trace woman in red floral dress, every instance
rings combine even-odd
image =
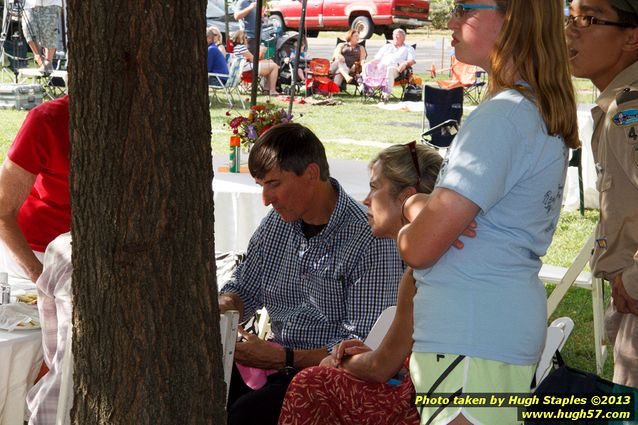
[[[358,340],[342,341],[319,366],[308,368],[297,374],[289,386],[279,420],[279,425],[346,424],[419,424],[420,417],[414,405],[414,388],[398,353],[403,353],[402,359],[407,359],[412,347],[398,342],[406,339],[396,337],[412,331],[412,301],[415,291],[412,269],[407,269],[399,286],[396,315],[386,336],[377,349],[373,351]],[[431,193],[441,165],[441,158],[437,152],[423,145],[413,142],[407,145],[395,145],[385,149],[371,162],[370,191],[364,202],[368,209],[368,220],[375,236],[395,238],[403,225],[402,210],[403,201],[416,192]]]

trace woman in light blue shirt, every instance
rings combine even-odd
[[[564,38],[562,1],[496,0],[471,1],[455,3],[448,25],[452,32],[452,43],[459,61],[484,68],[489,74],[488,98],[470,114],[450,148],[432,196],[414,195],[404,202],[404,214],[409,223],[399,233],[398,245],[402,257],[414,270],[417,292],[414,298],[414,342],[410,370],[417,393],[527,393],[544,343],[546,324],[546,295],[538,276],[540,261],[551,241],[559,215],[569,148],[578,147],[576,110]],[[440,410],[435,406],[422,409],[422,423],[483,424],[516,424],[516,409],[457,406]],[[466,241],[463,250],[448,249],[473,219],[477,224],[477,237]]]

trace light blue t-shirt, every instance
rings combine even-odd
[[[546,293],[537,275],[542,264],[539,258],[544,255],[551,241],[559,216],[568,160],[568,151],[561,136],[549,136],[535,104],[515,90],[506,90],[480,105],[466,120],[448,152],[436,186],[456,191],[479,206],[481,210],[477,216],[477,237],[463,239],[465,246],[460,250],[451,247],[432,268],[413,271],[418,286],[414,301],[414,352],[452,353],[522,365],[538,362],[545,338],[546,322]]]

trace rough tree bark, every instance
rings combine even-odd
[[[225,424],[225,389],[223,381],[215,273],[210,122],[206,83],[205,0],[68,0],[71,156],[71,179],[73,258],[75,404],[71,421],[76,424]]]

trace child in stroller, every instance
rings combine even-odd
[[[292,84],[292,75],[294,71],[294,63],[297,58],[297,42],[299,38],[298,33],[294,31],[289,31],[277,39],[275,55],[274,61],[279,65],[279,76],[277,84],[279,91],[284,92],[288,92],[289,88]],[[307,50],[307,40],[302,36],[301,43],[301,53],[296,82],[299,86],[306,78],[305,70],[307,65],[307,60],[306,56]],[[282,86],[288,86],[288,89],[283,89]]]

